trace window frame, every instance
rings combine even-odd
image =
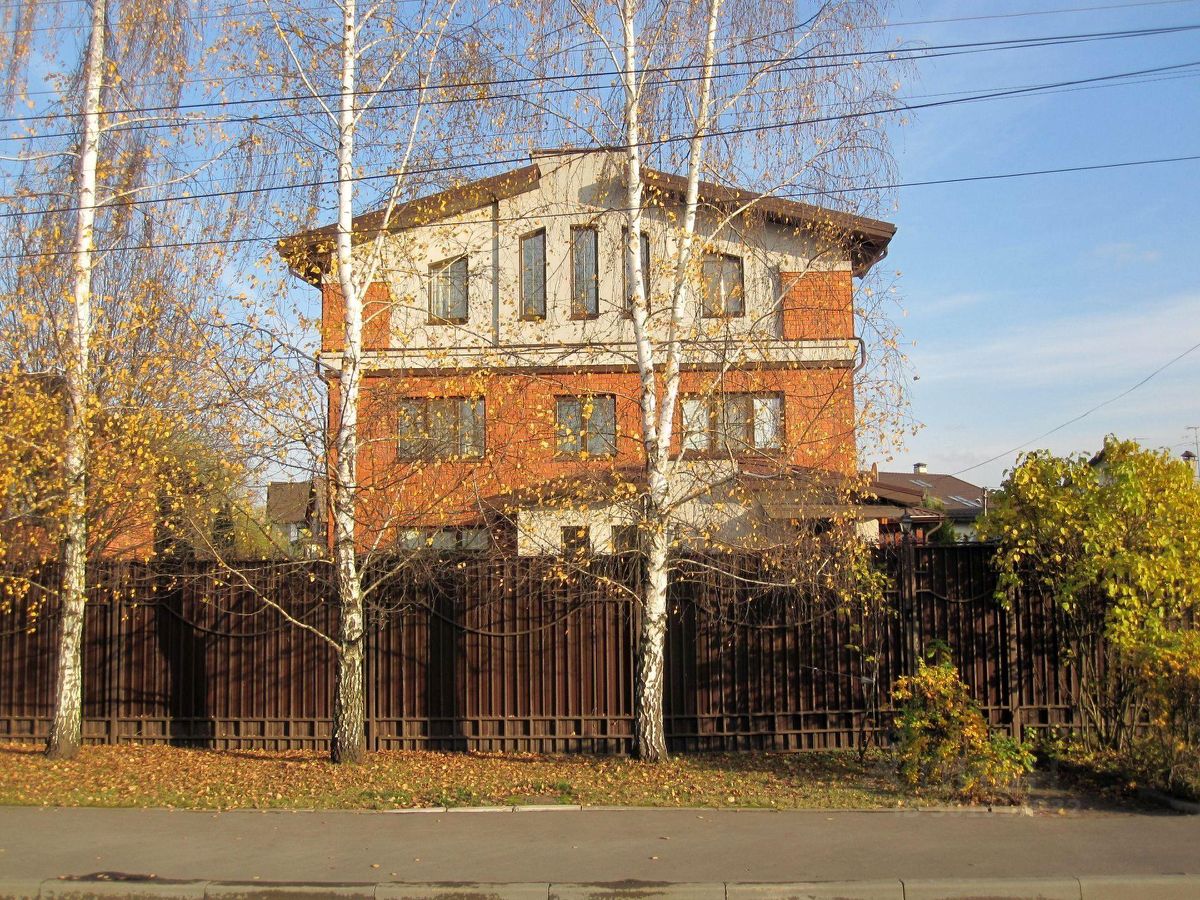
[[[519,278],[518,321],[545,321],[547,315],[548,299],[548,287],[547,230],[544,226],[520,235],[518,241]],[[541,313],[529,313],[526,306],[525,287],[526,264],[524,250],[526,240],[541,237],[542,250]]]
[[[470,299],[470,262],[468,253],[463,253],[455,256],[446,258],[429,264],[428,309],[428,324],[465,324],[469,321]],[[461,317],[444,317],[437,314],[435,310],[435,294],[438,277],[444,272],[448,272],[452,266],[460,261],[464,263],[463,313]]]
[[[484,458],[487,450],[486,427],[486,397],[449,396],[401,397],[399,403],[404,404],[420,404],[422,434],[406,441],[402,433],[402,423],[397,422],[396,449],[396,459],[407,462],[428,461],[476,461]],[[435,452],[434,447],[432,415],[434,404],[439,402],[454,403],[454,440],[458,449],[469,443],[464,440],[463,419],[463,407],[478,406],[475,415],[477,435],[471,435],[470,443],[475,443],[474,438],[478,436],[478,452],[455,452],[447,454]],[[417,446],[415,450],[409,451],[405,449],[406,445]]]
[[[786,443],[786,397],[783,391],[733,391],[702,394],[697,393],[681,395],[679,401],[679,415],[680,453],[698,456],[764,456],[783,451]],[[755,415],[755,400],[773,399],[778,401],[778,414],[775,424],[776,443],[770,446],[757,445],[757,423]],[[703,402],[705,447],[701,449],[687,447],[689,434],[687,429],[683,403],[696,400]],[[749,417],[743,424],[750,442],[740,441],[736,447],[728,439],[726,426],[728,422],[726,410],[731,401],[748,403]]]
[[[594,393],[579,395],[558,395],[554,396],[555,406],[555,457],[559,459],[592,460],[611,460],[617,456],[619,432],[617,417],[616,395],[609,393]],[[587,449],[592,432],[591,423],[598,399],[610,401],[612,405],[612,420],[611,451],[603,453],[592,453]],[[572,402],[578,405],[579,430],[576,436],[578,449],[572,452],[561,449],[561,443],[563,435],[559,413],[560,405],[564,402]],[[585,405],[592,400],[592,414],[585,416]]]
[[[574,320],[587,320],[599,318],[600,313],[600,230],[595,224],[570,225],[571,311],[570,318]],[[595,311],[589,311],[578,304],[578,267],[576,261],[576,250],[577,246],[576,235],[584,232],[591,233],[594,241],[593,266],[592,279],[595,290]]]
[[[719,251],[707,250],[702,254],[701,265],[702,297],[702,305],[701,312],[702,318],[717,319],[743,318],[746,314],[745,263],[745,256]],[[739,310],[731,313],[724,304],[719,312],[712,311],[709,294],[709,282],[703,266],[713,257],[724,261],[736,260],[738,267],[741,304]]]

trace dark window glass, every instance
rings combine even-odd
[[[589,555],[591,550],[590,529],[586,526],[570,526],[561,528],[561,537],[563,556],[577,559]]]
[[[438,263],[431,267],[430,292],[430,310],[431,318],[436,321],[462,323],[466,322],[468,317],[468,258],[464,256],[459,258]]]
[[[598,276],[598,231],[593,227],[572,227],[571,234],[572,279],[572,315],[576,317],[593,317],[599,314]]]
[[[521,318],[536,319],[544,318],[546,314],[546,279],[545,234],[544,230],[526,236],[521,239],[520,261],[521,273]]]
[[[614,553],[621,554],[634,553],[640,551],[640,539],[638,525],[617,525],[612,527],[612,549]]]

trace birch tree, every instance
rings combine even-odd
[[[193,62],[188,4],[172,2],[134,3],[93,0],[76,16],[56,4],[20,3],[5,9],[12,42],[6,96],[29,107],[28,123],[8,142],[20,150],[5,157],[5,175],[13,181],[5,215],[6,246],[13,264],[4,271],[2,318],[7,391],[20,392],[34,376],[50,400],[39,412],[52,423],[61,403],[62,419],[40,438],[60,441],[38,449],[43,538],[58,545],[59,636],[54,712],[46,753],[54,758],[71,757],[81,745],[82,705],[81,651],[89,558],[110,551],[147,554],[151,540],[113,534],[132,523],[151,535],[158,487],[170,482],[161,447],[188,422],[181,409],[221,405],[190,378],[181,386],[179,375],[199,372],[212,342],[197,335],[210,303],[187,304],[211,292],[219,268],[199,253],[184,253],[198,225],[186,203],[150,210],[170,191],[198,190],[196,178],[224,164],[223,152],[202,158],[195,144],[171,159],[183,128],[175,111]],[[230,222],[209,209],[208,236],[227,235]],[[16,432],[21,421],[5,423]]]
[[[397,9],[382,0],[361,4],[353,0],[334,5],[262,0],[265,21],[248,22],[243,36],[259,73],[295,91],[290,124],[276,136],[277,152],[291,154],[300,171],[329,172],[330,196],[304,197],[287,207],[281,222],[295,230],[310,225],[328,199],[335,217],[315,255],[329,260],[322,281],[335,286],[341,312],[336,366],[329,373],[331,399],[328,426],[311,430],[329,436],[328,444],[317,449],[317,470],[329,472],[334,578],[339,614],[338,634],[326,636],[337,656],[331,755],[336,763],[358,763],[365,755],[364,631],[365,603],[358,521],[362,514],[360,495],[361,392],[364,369],[364,331],[371,319],[366,300],[367,289],[382,276],[384,238],[398,209],[436,178],[434,161],[447,157],[445,137],[455,129],[455,79],[469,81],[479,45],[466,4],[455,0],[428,0]],[[368,230],[355,219],[364,209],[359,186],[370,163],[378,164],[383,174],[371,179],[374,218]],[[286,241],[279,246],[286,257],[296,250]],[[294,411],[279,410],[280,417],[295,422]],[[296,428],[281,429],[295,439]]]
[[[687,354],[704,340],[723,339],[728,347],[713,383],[735,368],[754,332],[737,334],[698,314],[705,279],[703,253],[709,240],[724,230],[747,234],[740,226],[773,199],[817,198],[852,213],[875,207],[881,198],[866,186],[886,182],[890,166],[885,125],[894,89],[887,53],[870,52],[880,39],[881,8],[870,0],[827,3],[809,11],[792,2],[753,3],[736,0],[645,3],[640,0],[614,0],[596,5],[568,2],[533,7],[530,46],[528,72],[550,88],[538,97],[538,121],[553,121],[585,144],[618,147],[624,158],[625,218],[624,264],[632,285],[631,310],[638,373],[645,480],[640,526],[646,559],[636,690],[636,753],[654,762],[668,755],[663,722],[664,653],[671,554],[680,546],[679,509],[694,496],[683,463],[687,453],[674,430]],[[647,297],[639,235],[649,210],[666,209],[674,238],[663,297]],[[814,219],[796,230],[814,245],[814,260],[844,256],[850,232],[845,219],[815,212]],[[858,292],[858,331],[885,354],[896,347],[884,304],[867,289]],[[894,420],[876,410],[860,410],[850,427],[861,445],[869,440],[868,424],[886,434]],[[858,385],[859,398],[875,393],[895,410],[900,400],[886,364],[879,385]],[[648,161],[679,176],[668,191],[647,192]],[[562,88],[561,70],[586,71],[590,67],[616,74]],[[844,497],[855,479],[846,477]]]

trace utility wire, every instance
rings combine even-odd
[[[1070,43],[1158,36],[1186,33],[1200,29],[1200,24],[1148,28],[958,43],[929,46],[926,50],[946,50],[980,48],[1001,48],[1026,49]],[[352,96],[374,97],[380,95],[418,91],[457,90],[623,76],[625,72],[612,69],[593,72],[574,72],[555,75],[523,76],[472,81],[436,82],[428,84],[401,84],[378,89],[366,88],[352,92]],[[143,115],[148,113],[294,102],[341,99],[343,91],[266,96],[155,106],[117,108],[102,110],[103,115]],[[874,50],[813,54],[805,53],[712,62],[711,68],[748,67],[815,60],[844,59],[860,60],[865,57],[888,56],[906,52],[920,52],[920,49],[887,48]],[[634,75],[701,70],[706,66],[701,62],[637,68]],[[0,117],[0,124],[18,124],[62,118],[58,112],[28,116]]]
[[[767,195],[763,199],[794,199],[864,191],[950,184],[1094,171],[1130,167],[1196,161],[1200,160],[1200,154],[1183,156],[1057,168],[914,182],[898,182],[885,185],[863,186],[841,189]],[[272,242],[293,236],[292,234],[268,234],[238,238],[127,245],[108,248],[96,248],[93,252],[98,254],[131,250],[172,249],[205,246]],[[57,257],[72,254],[72,250],[0,255],[0,261]],[[460,219],[427,223],[426,227],[452,227],[476,223]],[[577,217],[577,213],[539,213],[537,218]],[[528,215],[521,216],[499,217],[497,221],[507,222],[527,219]],[[607,212],[628,212],[628,208],[609,208]]]
[[[262,124],[267,122],[313,116],[317,113],[298,110],[262,114],[210,116],[204,117],[166,116],[150,121],[131,120],[113,123],[102,128],[105,134],[153,130],[170,130],[210,125]],[[921,62],[934,59],[979,53],[1051,47],[1115,38],[1107,36],[1059,40],[1033,39],[1036,43],[1016,43],[1011,41],[965,49],[954,49],[970,45],[938,45],[889,51],[869,51],[873,53],[889,53],[888,62]],[[836,68],[846,63],[811,64],[808,57],[795,55],[742,61],[724,65],[773,65],[773,74]],[[465,102],[460,97],[433,97],[417,101],[377,104],[370,107],[373,112],[407,109],[430,106],[451,106]],[[16,133],[0,137],[1,142],[25,142],[77,137],[77,132],[73,128],[59,131]],[[741,72],[716,72],[707,76],[701,73],[649,82],[643,88],[650,88],[700,81],[707,77],[717,80],[742,76]],[[486,99],[490,102],[525,99],[528,92],[490,94]],[[580,86],[547,88],[540,92],[541,96],[580,92]],[[45,114],[47,120],[68,117],[72,114]],[[169,109],[184,109],[187,105],[178,105]],[[775,65],[797,61],[798,65]],[[167,108],[148,108],[147,112]],[[1187,27],[1200,29],[1200,25]],[[18,116],[8,121],[18,121]],[[268,98],[262,102],[274,102]]]
[[[821,123],[942,107],[1033,93],[1056,88],[1112,81],[1119,79],[1194,67],[1200,64],[1199,60],[1181,64],[1005,90],[914,104],[910,104],[783,122],[764,123],[689,134],[668,135],[639,141],[635,144],[613,145],[607,149],[616,151],[639,147],[652,147],[690,141],[696,138],[717,138],[755,132],[789,129]],[[185,196],[134,199],[123,202],[120,206],[137,206],[212,198],[224,198],[281,191],[330,187],[338,184],[340,179],[330,178],[287,184],[209,192],[199,192]],[[506,158],[411,168],[406,172],[407,176],[439,174],[525,162],[525,156],[511,156]],[[95,204],[90,206],[61,206],[39,211],[11,210],[0,214],[0,219],[74,212],[84,208],[97,209],[110,204]],[[391,172],[352,176],[347,180],[359,183],[394,179],[397,175]]]
[[[1008,450],[981,462],[952,473],[952,477],[955,477],[1006,457],[1083,419],[1095,412],[1129,395],[1143,386],[1165,370],[1194,352],[1200,349],[1200,343],[1197,343],[1162,365],[1131,387],[1051,429]]]

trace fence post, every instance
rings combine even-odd
[[[105,703],[108,715],[108,728],[107,743],[113,745],[119,744],[118,732],[120,721],[119,717],[121,694],[119,682],[120,674],[120,608],[114,597],[109,596],[109,618],[107,639],[106,643],[109,649],[108,656],[108,682],[105,694]]]
[[[902,538],[900,560],[903,598],[902,607],[905,611],[906,645],[908,657],[907,669],[910,674],[916,674],[921,649],[920,636],[920,612],[917,596],[916,573],[916,554],[914,541],[911,533],[905,533]]]

